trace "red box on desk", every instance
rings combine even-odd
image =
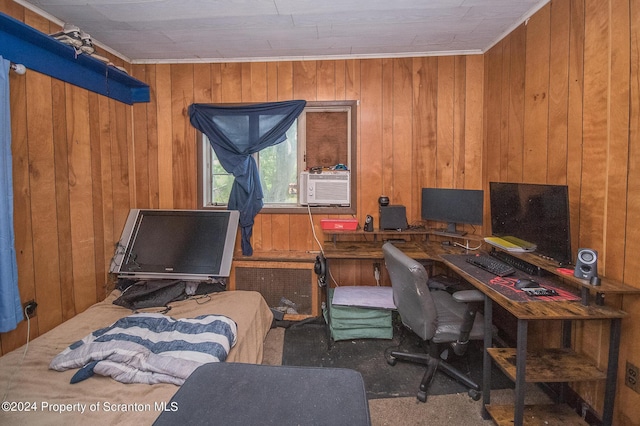
[[[328,231],[345,230],[356,230],[358,226],[358,219],[321,219],[321,228]]]

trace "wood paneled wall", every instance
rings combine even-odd
[[[151,85],[151,102],[130,107],[29,71],[26,76],[11,75],[16,233],[21,295],[24,301],[35,298],[40,306],[32,325],[32,338],[46,331],[103,297],[109,262],[129,208],[196,208],[196,137],[186,112],[192,102],[253,102],[295,99],[318,100],[358,99],[358,219],[377,214],[377,197],[389,194],[393,203],[406,205],[410,222],[418,222],[421,186],[486,189],[492,180],[569,184],[574,254],[579,246],[599,250],[601,273],[640,287],[635,272],[639,267],[640,163],[639,0],[554,0],[483,55],[388,59],[200,64],[159,64],[130,66],[133,75]],[[637,297],[611,297],[606,301],[631,313],[623,322],[615,424],[633,424],[640,397],[623,385],[622,369],[627,360],[640,366],[640,302]],[[259,214],[252,240],[255,250],[318,250],[307,215]],[[608,324],[577,325],[576,345],[604,364],[607,356]],[[341,284],[373,283],[371,263],[345,262],[336,273]],[[50,23],[8,0],[0,0],[0,10],[48,33]],[[1,354],[23,344],[27,326],[23,322],[16,331],[0,335]],[[599,410],[602,404],[602,384],[573,386],[584,399]],[[556,332],[531,336],[535,344],[555,344]],[[320,240],[319,217],[313,217]]]
[[[382,194],[390,195],[392,203],[406,205],[410,223],[420,220],[420,187],[437,186],[477,189],[482,188],[482,161],[484,60],[481,55],[424,58],[212,64],[183,64],[133,65],[133,75],[149,83],[152,89],[151,103],[134,106],[134,140],[136,187],[136,207],[197,208],[195,164],[196,134],[187,117],[188,106],[195,102],[261,102],[294,99],[313,101],[340,100],[358,100],[358,183],[357,216],[362,224],[367,213],[378,218],[378,197]],[[252,243],[255,251],[318,250],[307,213],[301,214],[261,214],[256,218]],[[341,284],[375,284],[371,262],[344,262],[331,268],[334,276]],[[320,217],[314,217],[315,233],[323,240],[319,224]]]
[[[640,180],[640,107],[639,66],[640,2],[633,0],[554,0],[485,54],[486,74],[485,95],[485,190],[489,181],[508,181],[563,184],[569,185],[573,253],[580,247],[594,248],[599,252],[599,273],[640,288],[636,272],[640,266],[639,250]],[[629,312],[629,317],[623,320],[615,420],[615,424],[626,425],[637,424],[637,407],[640,403],[640,396],[624,386],[624,362],[640,363],[640,302],[638,297],[617,298],[609,295],[607,303]],[[608,322],[575,324],[575,345],[605,366],[608,348]],[[590,405],[602,410],[603,383],[573,385],[579,393]],[[540,332],[533,340],[539,344],[552,344],[559,334]]]
[[[37,315],[31,321],[31,338],[37,337],[104,298],[108,287],[107,277],[110,261],[132,202],[133,186],[129,178],[133,155],[131,107],[30,70],[24,75],[10,74],[14,200],[14,224],[19,286],[22,301],[37,300]],[[47,20],[9,0],[0,0],[0,10],[45,33],[52,33],[61,30]],[[27,322],[23,320],[15,331],[0,334],[0,355],[26,343]]]

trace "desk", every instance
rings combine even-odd
[[[514,424],[518,426],[523,424],[525,411],[539,420],[550,414],[547,407],[524,407],[525,382],[557,382],[561,383],[596,380],[606,380],[603,416],[603,425],[612,425],[617,375],[618,353],[620,337],[621,321],[627,314],[622,311],[593,303],[586,304],[578,302],[554,301],[515,302],[486,284],[494,275],[479,269],[466,267],[466,262],[458,256],[445,256],[441,259],[447,266],[473,285],[485,295],[485,305],[484,309],[485,327],[491,328],[493,303],[498,303],[517,319],[517,348],[492,348],[492,340],[490,335],[485,336],[483,368],[483,404],[485,408],[484,416],[490,415],[498,425]],[[571,337],[571,323],[575,320],[610,320],[610,334],[607,372],[600,371],[589,358],[570,349]],[[537,320],[563,320],[563,348],[545,349],[533,352],[527,350],[528,322]],[[515,383],[515,406],[494,406],[490,405],[491,373],[491,361],[496,363]],[[571,410],[562,411],[561,407],[558,415],[566,416],[571,414]]]
[[[604,425],[612,425],[614,403],[617,381],[618,352],[621,332],[621,321],[627,313],[605,306],[601,296],[607,293],[618,294],[640,294],[640,290],[611,280],[603,279],[603,285],[596,287],[590,285],[587,281],[561,275],[557,270],[557,265],[529,253],[524,259],[541,267],[551,273],[550,281],[555,274],[582,292],[582,301],[548,301],[520,302],[512,300],[486,284],[494,275],[478,268],[466,266],[466,262],[455,258],[466,251],[454,246],[444,246],[438,242],[402,242],[396,246],[415,259],[441,262],[479,290],[485,295],[484,317],[486,329],[492,329],[493,303],[498,304],[517,319],[517,348],[493,348],[491,335],[487,334],[484,343],[483,378],[483,416],[487,419],[490,415],[498,425],[523,425],[525,412],[534,416],[539,420],[552,415],[552,419],[577,417],[566,404],[536,408],[524,406],[525,382],[556,382],[565,385],[569,382],[601,380],[606,381],[602,420]],[[572,321],[586,321],[590,320],[606,320],[610,322],[609,352],[606,371],[599,370],[589,357],[571,350]],[[528,323],[537,320],[562,320],[562,347],[537,351],[528,351],[527,346]],[[337,241],[332,247],[329,243],[325,249],[325,257],[337,259],[382,259],[382,242],[355,242]],[[496,406],[490,404],[491,366],[494,361],[515,383],[515,402],[513,406]],[[584,297],[595,292],[596,298]]]

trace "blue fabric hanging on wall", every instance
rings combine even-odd
[[[15,329],[18,323],[24,319],[18,287],[18,280],[14,230],[13,225],[13,193],[12,170],[11,135],[10,101],[9,94],[9,76],[10,62],[0,57],[0,332],[6,332]]]
[[[306,106],[306,101],[301,100],[234,106],[203,104],[193,104],[188,108],[191,124],[207,136],[223,168],[235,177],[227,208],[241,212],[239,221],[242,237],[242,254],[249,257],[254,253],[250,241],[255,217],[263,206],[263,194],[258,169],[252,154],[286,140],[286,132]]]

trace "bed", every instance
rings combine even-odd
[[[163,411],[172,409],[167,404],[180,387],[172,384],[122,384],[108,377],[95,376],[75,384],[69,384],[77,369],[61,372],[50,370],[49,365],[52,359],[71,344],[100,328],[105,327],[132,313],[129,309],[117,306],[112,303],[121,293],[115,289],[105,300],[92,306],[84,312],[30,342],[23,360],[24,346],[0,357],[0,393],[3,397],[3,405],[0,411],[0,424],[113,424],[120,423],[150,425]],[[237,342],[229,352],[226,362],[258,364],[262,361],[264,339],[271,326],[273,315],[263,298],[257,291],[226,291],[212,294],[210,298],[192,299],[171,303],[171,310],[166,314],[176,319],[208,314],[225,315],[237,323]]]

